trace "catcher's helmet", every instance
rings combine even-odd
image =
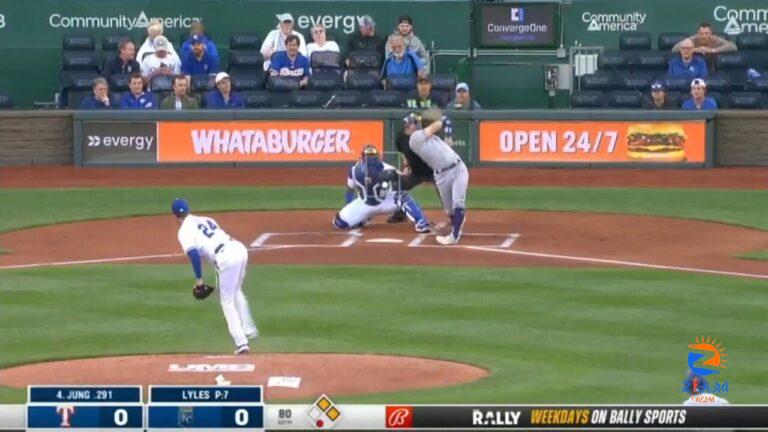
[[[190,210],[189,205],[185,199],[181,198],[176,198],[173,202],[171,208],[174,215],[178,217],[182,217],[188,215]]]
[[[368,144],[363,147],[361,154],[362,158],[365,159],[370,158],[374,158],[378,159],[379,157],[379,153],[378,149],[374,146],[370,144]]]

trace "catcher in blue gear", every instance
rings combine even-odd
[[[382,161],[376,147],[367,144],[362,151],[361,159],[350,167],[347,178],[346,205],[334,216],[333,227],[340,229],[350,229],[362,227],[374,216],[382,214],[390,214],[396,210],[401,209],[414,224],[415,230],[420,233],[431,233],[431,226],[418,203],[406,192],[397,190],[397,183],[400,173],[392,166]]]

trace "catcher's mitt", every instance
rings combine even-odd
[[[193,296],[199,300],[203,300],[210,296],[214,292],[214,287],[206,284],[196,285],[193,289]]]

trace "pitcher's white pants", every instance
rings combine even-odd
[[[248,251],[244,245],[238,241],[230,240],[216,256],[216,264],[220,302],[230,333],[236,346],[247,345],[248,341],[246,335],[255,333],[257,329],[248,306],[247,300],[242,291],[242,286],[245,277],[248,260]]]

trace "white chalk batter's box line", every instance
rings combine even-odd
[[[265,232],[260,235],[250,244],[250,248],[265,249],[269,250],[276,249],[301,248],[343,248],[350,247],[365,236],[360,230],[355,229],[347,232],[327,232],[315,231],[293,232]],[[311,243],[303,244],[288,244],[276,243],[264,244],[271,239],[275,240],[282,236],[287,236],[291,237],[302,236],[334,236],[341,237],[338,244],[315,244]],[[461,238],[487,238],[500,237],[504,239],[497,243],[476,245],[480,247],[499,248],[507,249],[511,247],[520,236],[520,233],[463,233]],[[436,245],[427,245],[421,244],[428,238],[437,235],[431,232],[430,234],[419,234],[409,242],[403,241],[407,247],[431,247]],[[368,244],[397,244],[392,242],[376,242],[377,238],[372,238]],[[440,229],[445,224],[440,224],[436,229]]]

